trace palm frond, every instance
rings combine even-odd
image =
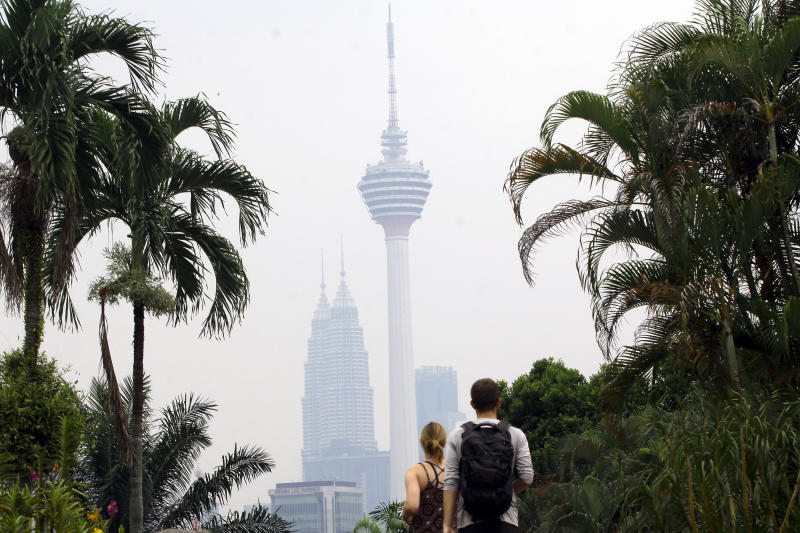
[[[232,124],[224,113],[214,108],[202,95],[189,98],[185,98],[170,102],[166,102],[162,107],[161,114],[171,134],[173,140],[183,132],[193,128],[198,128],[206,134],[218,158],[231,154],[235,137]]]
[[[154,90],[158,72],[161,66],[161,59],[153,44],[153,35],[150,30],[142,26],[130,23],[124,19],[101,15],[79,17],[75,24],[70,26],[69,39],[67,45],[73,60],[82,60],[92,55],[108,53],[122,59],[129,71],[134,89],[138,91],[142,89],[149,92]]]
[[[274,468],[274,463],[266,452],[256,447],[241,447],[235,446],[233,452],[223,457],[222,464],[212,473],[199,478],[190,486],[183,497],[168,508],[162,521],[162,527],[177,527],[189,523],[192,519],[201,517],[216,505],[226,502],[234,489],[248,482],[262,474],[269,472]]]
[[[585,221],[594,211],[611,208],[619,205],[615,202],[599,197],[586,201],[572,200],[557,205],[550,211],[540,216],[533,225],[526,229],[519,241],[518,246],[519,255],[522,262],[523,272],[526,280],[530,284],[534,283],[533,257],[535,250],[543,239],[563,234]]]
[[[230,242],[207,226],[196,222],[190,215],[175,215],[170,220],[168,246],[167,250],[176,255],[166,257],[171,266],[184,266],[197,269],[198,259],[194,252],[195,245],[211,265],[214,274],[215,290],[208,312],[203,324],[202,334],[207,335],[226,334],[240,318],[249,300],[249,283],[239,254]],[[181,287],[180,282],[189,280],[190,275],[171,269],[169,274],[173,274],[177,289],[176,298],[176,321],[185,318],[188,306],[192,298],[191,290],[196,289],[198,285],[191,283],[186,287]]]
[[[209,162],[201,158],[193,152],[179,149],[171,161],[170,176],[165,193],[173,197],[186,192],[190,195],[190,213],[199,220],[209,217],[216,217],[216,208],[218,203],[222,206],[223,196],[230,198],[236,203],[239,213],[239,227],[240,239],[243,244],[254,241],[257,235],[264,233],[267,217],[271,211],[268,195],[269,191],[261,180],[254,177],[242,166],[230,160]]]
[[[214,516],[202,523],[202,529],[217,533],[290,533],[294,531],[293,524],[283,519],[276,513],[270,513],[269,508],[259,505],[247,512],[231,511],[226,517]]]
[[[701,33],[696,27],[686,24],[670,22],[661,22],[646,27],[631,38],[627,47],[628,50],[625,65],[628,69],[643,64],[649,64],[668,55],[682,52],[689,46],[693,44]]]
[[[144,468],[150,487],[150,496],[148,500],[153,508],[150,513],[153,520],[159,521],[163,513],[167,512],[168,502],[178,501],[191,484],[194,466],[200,455],[211,444],[208,423],[217,406],[213,403],[189,394],[174,399],[169,406],[164,409],[158,422],[157,437],[148,451],[146,463]]]
[[[365,515],[362,519],[357,522],[354,528],[353,533],[384,533],[379,524],[375,523]]]
[[[555,132],[567,120],[575,118],[583,119],[606,133],[630,160],[637,161],[639,149],[628,123],[622,110],[606,96],[586,91],[573,91],[559,98],[547,111],[541,127],[541,139],[545,146],[551,146]]]
[[[529,186],[538,180],[546,176],[561,174],[577,175],[579,177],[587,176],[591,179],[600,181],[607,180],[614,182],[621,182],[622,178],[592,158],[573,149],[561,144],[544,149],[532,148],[528,150],[512,162],[510,171],[503,188],[509,195],[517,222],[522,224],[521,211],[522,199]]]

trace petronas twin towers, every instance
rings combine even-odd
[[[390,8],[387,26],[389,118],[381,137],[383,160],[368,167],[357,186],[373,220],[383,228],[387,247],[389,390],[390,453],[378,452],[374,437],[373,394],[369,382],[367,353],[363,345],[363,332],[358,322],[357,310],[346,284],[343,264],[340,284],[332,307],[328,304],[323,277],[322,292],[312,323],[312,334],[308,342],[303,410],[304,443],[303,450],[303,480],[337,479],[356,482],[365,489],[365,505],[369,510],[374,502],[404,497],[403,477],[405,469],[417,461],[417,428],[414,385],[414,359],[412,345],[409,262],[409,234],[411,226],[420,216],[431,187],[428,172],[421,163],[407,160],[407,133],[399,128],[395,71],[394,30]]]

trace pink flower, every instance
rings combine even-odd
[[[34,470],[30,470],[30,477],[34,480],[39,480],[40,478],[40,477]]]
[[[116,501],[112,500],[108,506],[107,507],[107,513],[109,517],[109,518],[113,519],[114,517],[118,512],[118,505]]]

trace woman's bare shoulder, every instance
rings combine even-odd
[[[421,463],[416,463],[410,467],[405,471],[408,473],[412,473],[416,474],[424,471]]]

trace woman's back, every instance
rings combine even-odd
[[[419,474],[421,491],[418,511],[411,521],[409,533],[441,533],[443,529],[443,468],[429,461],[418,464],[425,476],[424,482],[421,473]]]

